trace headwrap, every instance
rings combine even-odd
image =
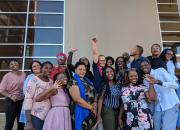
[[[56,56],[56,59],[59,60],[60,59],[64,59],[66,62],[67,58],[66,54],[61,52],[62,53],[58,53]]]

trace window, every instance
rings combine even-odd
[[[43,62],[48,60],[56,64],[55,55],[59,52],[63,52],[63,48],[64,44],[63,42],[64,34],[64,0],[5,0],[1,0],[0,3],[0,70],[1,74],[0,76],[0,80],[5,73],[9,71],[8,66],[11,59],[17,59],[20,64],[20,69],[28,73],[29,69],[29,64],[33,59],[39,60]]]

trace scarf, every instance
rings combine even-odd
[[[85,118],[88,117],[88,116],[90,112],[88,109],[84,108],[77,104],[76,103],[75,110],[75,130],[81,130],[82,123]],[[84,86],[81,80],[77,74],[74,74],[74,78],[77,82],[80,93],[81,98],[86,101],[87,98],[85,94]],[[88,84],[92,84],[91,83],[88,79],[84,77],[84,80],[87,81]]]
[[[101,69],[99,62],[98,65],[97,65],[100,76],[102,77],[102,67]]]

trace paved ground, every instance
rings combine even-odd
[[[3,130],[4,129],[5,121],[5,115],[0,115],[0,130]],[[16,130],[16,122],[15,122],[13,130]]]

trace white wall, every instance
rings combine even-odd
[[[158,18],[155,0],[66,0],[65,3],[65,53],[72,47],[79,49],[75,56],[75,60],[79,59],[79,57],[85,56],[91,59],[91,43],[90,41],[93,36],[97,36],[98,40],[99,48],[101,54],[110,55],[116,57],[120,55],[125,51],[129,51],[134,45],[139,44],[143,46],[145,50],[145,55],[150,54],[150,46],[155,43],[160,43],[160,36]]]

